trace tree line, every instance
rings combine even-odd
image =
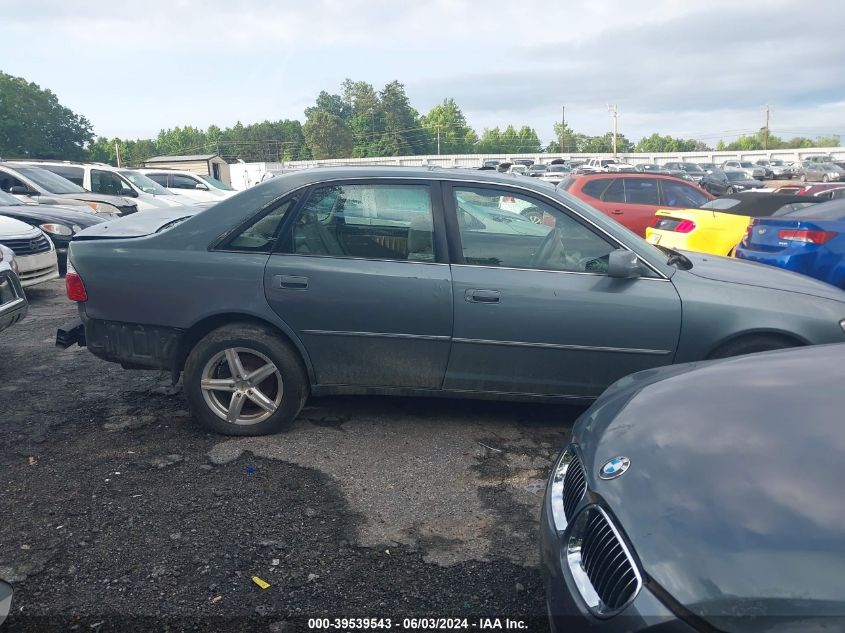
[[[554,123],[554,140],[544,145],[534,128],[528,125],[486,128],[479,135],[468,123],[458,104],[449,97],[423,115],[413,108],[402,83],[393,80],[379,90],[366,81],[345,80],[337,93],[320,92],[313,106],[306,108],[304,124],[292,118],[223,128],[213,125],[204,130],[189,125],[162,130],[154,139],[128,139],[95,137],[90,121],[60,104],[55,94],[23,79],[0,72],[0,157],[49,158],[116,163],[118,147],[122,164],[138,166],[152,156],[216,153],[228,161],[267,162],[313,159],[443,154],[507,154],[548,152],[583,153],[607,153],[612,151],[612,133],[594,136],[576,132],[562,122]],[[741,136],[729,144],[719,141],[714,149],[739,150],[840,146],[839,136],[783,139],[762,130],[754,135]],[[634,143],[622,134],[617,134],[618,153],[707,151],[712,149],[700,140],[679,138],[655,133]]]

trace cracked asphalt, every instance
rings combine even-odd
[[[405,617],[504,617],[526,621],[530,631],[546,631],[543,589],[537,565],[539,507],[550,463],[567,441],[572,423],[581,410],[574,407],[455,400],[352,397],[312,399],[288,433],[262,438],[228,438],[204,433],[192,419],[180,389],[159,372],[125,371],[78,348],[62,351],[53,347],[56,327],[76,315],[75,306],[65,299],[62,280],[29,290],[30,312],[25,320],[0,334],[0,514],[0,576],[16,586],[12,613],[5,626],[11,631],[129,630],[306,631],[308,617],[380,617],[399,622]],[[255,575],[271,585],[263,590],[252,581]]]

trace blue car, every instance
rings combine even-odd
[[[737,258],[767,264],[813,277],[841,288],[845,288],[845,200],[840,199],[799,209],[780,216],[754,219],[748,227],[744,238],[735,253]]]

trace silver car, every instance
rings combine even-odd
[[[729,160],[722,163],[721,169],[724,171],[743,171],[749,179],[762,180],[766,177],[766,172],[764,168],[749,161]]]
[[[66,344],[83,338],[94,355],[130,368],[163,368],[182,378],[190,410],[207,429],[226,434],[253,435],[280,431],[294,420],[309,395],[358,393],[590,402],[615,380],[633,372],[675,363],[815,343],[845,342],[845,291],[791,272],[730,259],[656,248],[584,202],[538,179],[452,169],[345,167],[302,170],[276,177],[195,214],[149,211],[85,229],[71,243],[66,284],[71,298],[79,303],[80,322],[64,325],[56,338]]]
[[[27,300],[17,274],[18,269],[14,254],[10,249],[0,244],[0,331],[4,330],[19,321],[27,314],[28,306]]]

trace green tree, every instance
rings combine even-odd
[[[535,130],[528,126],[522,126],[518,131],[511,124],[503,131],[497,127],[484,130],[476,146],[476,150],[480,153],[508,153],[512,154],[523,153],[537,153],[541,151],[542,147]]]
[[[653,133],[652,135],[642,138],[632,150],[638,152],[656,153],[665,152],[681,152],[706,151],[710,149],[707,145],[699,141],[692,139],[688,139],[676,138],[669,135],[662,136],[657,133]]]
[[[311,113],[303,127],[303,135],[313,158],[318,159],[351,157],[353,148],[353,137],[350,130],[341,117],[315,108]]]
[[[409,99],[405,92],[404,85],[395,80],[385,85],[379,94],[384,129],[378,143],[385,153],[381,155],[393,156],[431,153],[433,148],[430,137],[422,129],[418,112],[411,107]]]
[[[332,114],[344,120],[348,119],[351,113],[350,109],[341,96],[336,94],[330,94],[325,91],[321,91],[318,96],[314,107],[306,108],[305,113],[306,118],[310,117],[312,113],[318,110]]]
[[[88,120],[60,104],[55,94],[21,78],[0,72],[0,155],[27,158],[46,158],[81,159],[85,157],[85,146],[93,140],[92,126]]]
[[[609,132],[601,136],[586,137],[583,147],[579,148],[579,152],[588,153],[612,153],[613,149],[612,134],[613,133]],[[617,134],[617,153],[629,153],[633,151],[633,144],[622,134]]]
[[[464,115],[454,100],[450,98],[435,106],[424,116],[420,120],[422,127],[428,132],[430,137],[436,140],[439,132],[440,142],[440,150],[442,154],[461,154],[472,153],[478,140],[477,135],[473,129],[468,126]]]

